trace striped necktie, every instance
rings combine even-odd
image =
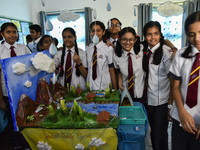
[[[148,61],[147,64],[147,68],[145,80],[144,84],[144,88],[142,100],[139,102],[143,103],[146,103],[147,101],[147,94],[148,84],[149,70],[149,63],[150,57],[152,53],[151,50],[148,50],[147,61]]]
[[[14,46],[11,46],[10,48],[11,50],[10,55],[11,57],[15,57],[16,55],[15,51],[14,50]]]
[[[200,53],[197,53],[196,56],[196,58],[193,64],[192,69],[190,75],[190,79],[189,81],[187,93],[186,104],[191,108],[197,105],[198,89],[199,77],[200,61],[199,62],[200,57]]]
[[[97,48],[98,47],[94,46],[93,58],[92,71],[92,77],[94,81],[97,77]]]
[[[70,87],[72,76],[72,72],[71,57],[71,50],[68,50],[68,51],[65,67],[65,87],[67,87],[67,83],[69,83],[69,87]]]
[[[133,72],[133,67],[132,62],[131,53],[128,53],[128,90],[132,98],[133,101],[134,99],[134,82],[133,77],[134,79]]]

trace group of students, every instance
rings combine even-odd
[[[91,90],[105,90],[111,82],[113,89],[118,89],[122,91],[127,88],[131,96],[133,101],[138,101],[144,104],[147,111],[148,118],[151,129],[151,138],[153,150],[168,149],[168,138],[167,129],[168,125],[169,111],[171,115],[173,123],[172,132],[172,149],[175,150],[197,150],[200,146],[199,138],[200,130],[200,116],[198,100],[198,93],[200,93],[198,86],[199,71],[196,67],[199,61],[198,55],[200,50],[200,11],[190,14],[185,22],[185,27],[186,35],[189,41],[189,46],[180,49],[176,53],[172,51],[173,47],[162,35],[160,22],[154,21],[149,21],[143,28],[144,41],[140,41],[140,38],[132,27],[126,27],[121,30],[121,23],[116,17],[108,21],[108,29],[105,29],[105,25],[99,21],[95,21],[90,24],[91,37],[98,36],[98,43],[91,43],[87,45],[86,52],[79,48],[76,41],[76,34],[73,28],[66,27],[62,32],[63,42],[62,50],[57,53],[54,57],[56,68],[56,73],[59,74],[59,81],[63,86],[67,87],[67,83],[75,88],[79,85],[84,91],[86,88],[86,81],[89,81]],[[15,56],[31,53],[28,48],[15,43],[17,36],[17,29],[15,25],[11,23],[6,23],[1,26],[1,33],[5,40],[4,44],[0,45],[0,59],[11,57],[12,49],[9,47],[14,46]],[[2,67],[1,69],[0,104],[0,109],[4,110],[8,110],[8,101],[6,88],[2,72]],[[46,43],[49,43],[53,40],[49,37]],[[190,74],[192,74],[192,78],[196,78],[191,81]],[[172,107],[172,100],[176,101]],[[33,34],[31,28],[29,33]]]

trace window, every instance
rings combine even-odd
[[[51,31],[47,31],[47,34],[52,35],[50,36],[55,37],[57,38],[59,42],[58,47],[62,47],[63,43],[62,36],[62,32],[64,28],[69,27],[73,28],[76,32],[77,40],[78,47],[84,50],[85,50],[85,19],[85,13],[83,12],[77,12],[81,17],[77,20],[73,22],[72,21],[64,23],[58,20],[57,17],[60,14],[52,14],[47,15],[47,20],[48,18],[53,25],[53,30]]]
[[[162,31],[164,38],[170,40],[174,45],[175,46],[179,49],[181,48],[181,43],[182,27],[182,14],[178,16],[167,17],[163,17],[158,14],[156,10],[156,8],[154,8],[152,14],[152,20],[154,21],[158,21],[161,25],[162,29],[161,33]]]

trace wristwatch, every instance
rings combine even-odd
[[[170,103],[167,107],[168,107],[169,110],[170,108],[171,110],[172,106]]]

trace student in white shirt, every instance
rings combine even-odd
[[[170,48],[164,44],[164,37],[162,36],[160,23],[156,21],[151,21],[146,23],[143,29],[143,32],[145,39],[143,43],[144,47],[143,52],[144,50],[143,66],[144,70],[149,73],[145,75],[148,77],[147,99],[147,103],[146,107],[148,118],[151,128],[151,137],[152,145],[154,150],[168,150],[168,138],[167,134],[168,120],[168,102],[172,103],[171,102],[170,89],[170,81],[168,77],[169,69],[171,62],[171,55]],[[150,58],[148,63],[148,54],[151,53]],[[145,90],[144,93],[145,95]]]
[[[62,51],[58,51],[56,55],[54,56],[55,64],[57,68],[60,72],[59,73],[59,81],[61,84],[62,85],[66,87],[67,75],[65,79],[65,73],[67,73],[65,69],[66,68],[66,64],[68,53],[71,53],[71,70],[72,74],[68,76],[71,77],[70,89],[72,85],[76,89],[78,84],[79,84],[81,89],[85,90],[86,88],[86,84],[87,70],[85,69],[87,66],[86,59],[86,55],[84,50],[78,48],[76,40],[76,34],[73,28],[67,27],[69,28],[65,28],[62,32],[63,42],[63,49]]]
[[[200,148],[199,133],[200,135],[200,100],[199,75],[199,69],[194,69],[199,66],[199,64],[193,69],[193,65],[197,61],[198,64],[199,59],[198,55],[200,54],[200,11],[197,11],[188,16],[185,22],[185,27],[184,25],[186,35],[189,42],[189,46],[183,48],[177,51],[171,66],[170,68],[170,72],[172,75],[174,80],[173,93],[175,103],[172,108],[171,115],[173,119],[172,130],[172,150],[199,150]],[[192,106],[189,103],[194,102]],[[190,77],[194,78],[191,81]]]
[[[108,88],[110,83],[112,84],[114,89],[117,89],[116,79],[114,67],[113,62],[113,58],[114,50],[112,46],[105,45],[107,44],[103,42],[103,37],[105,33],[105,27],[103,23],[99,21],[95,21],[90,24],[91,34],[92,37],[96,36],[94,35],[96,34],[99,40],[99,41],[97,44],[93,43],[86,47],[86,51],[88,67],[88,72],[87,81],[89,81],[91,90],[105,90],[107,86]],[[96,70],[97,72],[97,76],[94,80],[92,76],[93,74],[93,56],[95,49],[96,46],[97,54],[97,66]]]
[[[109,20],[107,24],[108,24],[108,30],[107,28],[105,34],[104,38],[107,44],[108,45],[112,46],[115,50],[116,46],[119,36],[118,34],[121,30],[122,23],[118,20],[120,19],[114,18],[113,18]]]
[[[28,54],[31,53],[29,49],[24,45],[18,44],[16,42],[18,38],[18,33],[17,28],[13,23],[7,22],[9,23],[4,23],[1,27],[1,34],[5,41],[1,46],[0,44],[0,59],[10,58],[11,57]],[[5,110],[6,115],[8,119],[8,124],[6,128],[2,134],[2,138],[4,136],[8,138],[8,141],[1,144],[1,148],[4,149],[9,149],[9,147],[15,147],[12,149],[14,149],[21,146],[19,142],[18,132],[14,132],[14,127],[9,102],[7,90],[3,74],[1,63],[0,64],[0,68],[1,72],[0,77],[0,109]],[[9,144],[6,145],[7,142],[8,142]],[[0,116],[0,117],[4,117],[5,116]],[[11,141],[9,142],[9,138]]]
[[[37,45],[41,38],[42,37],[40,37],[42,32],[42,28],[38,25],[36,24],[32,24],[34,25],[29,26],[30,32],[31,38],[32,36],[33,41],[28,44],[29,49],[33,52],[32,53],[38,52]]]
[[[38,43],[37,46],[38,51],[49,50],[51,44],[54,44],[52,36],[48,35],[46,35],[42,36],[42,37]]]
[[[116,50],[116,54],[114,54],[114,62],[115,68],[119,70],[118,72],[119,86],[119,87],[122,92],[126,86],[127,90],[129,88],[128,85],[129,77],[128,79],[129,74],[128,69],[128,63],[129,63],[128,59],[129,59],[128,53],[131,53],[131,58],[133,67],[132,68],[134,77],[133,78],[133,83],[134,81],[133,88],[134,86],[133,91],[134,97],[132,97],[133,101],[140,101],[142,97],[143,93],[143,90],[141,90],[144,86],[144,72],[142,68],[143,51],[140,51],[140,39],[138,35],[137,37],[135,30],[131,27],[124,27],[119,34],[119,39],[117,43]]]

